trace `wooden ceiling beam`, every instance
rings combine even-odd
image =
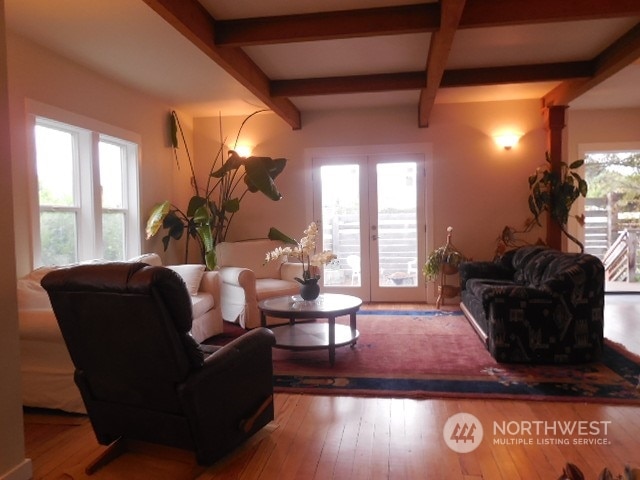
[[[435,102],[435,98],[440,85],[455,34],[457,30],[465,5],[465,0],[441,0],[441,26],[439,30],[432,34],[428,53],[426,69],[426,87],[421,89],[418,110],[418,123],[419,127],[427,127],[429,122],[430,113]]]
[[[542,98],[544,107],[566,105],[632,63],[640,58],[640,23],[639,23],[597,56],[593,61],[594,73],[590,78],[582,80],[571,80],[562,83]]]
[[[271,98],[270,93],[269,77],[240,49],[231,47],[221,48],[215,44],[215,20],[197,0],[142,0],[151,8],[241,84],[294,129],[301,129],[301,116],[299,111],[288,98]]]
[[[291,80],[275,80],[271,82],[271,94],[275,97],[292,97],[375,92],[385,91],[418,90],[426,86],[425,72],[411,72],[384,74],[361,75],[338,77],[315,78]]]
[[[271,81],[271,96],[276,97],[296,97],[389,91],[416,90],[426,88],[426,73],[423,71],[394,73],[315,78],[276,80]],[[593,76],[595,68],[593,62],[575,62],[479,68],[445,70],[439,88],[449,88],[551,81],[562,81],[572,79],[583,79]]]
[[[216,21],[216,44],[220,46],[242,46],[309,41],[340,38],[346,38],[436,31],[440,26],[440,4],[434,3],[365,9],[279,16]]]
[[[437,31],[440,26],[440,3],[435,3],[305,14],[226,20],[217,20],[215,26],[216,44],[220,46],[244,46],[266,44],[289,43],[333,39]],[[467,0],[458,28],[471,28],[571,21],[634,16],[640,15],[640,3],[636,0],[538,0],[534,2],[524,2],[520,0]]]
[[[561,22],[596,19],[636,16],[640,15],[640,2],[636,0],[539,0],[533,1],[511,0],[467,0],[464,12],[460,21],[460,28],[473,28],[512,25]]]
[[[504,84],[525,83],[551,81],[560,81],[585,78],[592,76],[595,68],[593,62],[585,61],[583,62],[573,62],[529,65],[518,65],[495,67],[445,70],[440,84],[442,88],[478,86]]]

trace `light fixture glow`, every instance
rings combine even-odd
[[[503,133],[503,134],[495,136],[495,140],[498,146],[505,149],[505,150],[509,150],[515,146],[518,142],[520,138],[520,135],[515,133]]]
[[[244,144],[240,144],[242,145],[237,145],[233,150],[241,157],[242,157],[246,158],[251,156],[252,152],[252,146]]]

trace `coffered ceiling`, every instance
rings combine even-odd
[[[541,105],[568,105],[572,108],[607,108],[640,107],[640,2],[636,0],[466,0],[416,1],[406,0],[199,0],[64,0],[5,0],[8,28],[26,38],[115,79],[167,99],[193,115],[244,114],[262,105],[272,109],[293,128],[303,127],[305,111],[399,105],[416,107],[418,126],[428,126],[433,104],[540,98]]]

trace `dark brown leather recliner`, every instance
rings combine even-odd
[[[274,418],[273,393],[272,346],[275,342],[272,331],[262,328],[249,332],[207,355],[191,336],[191,303],[183,280],[173,271],[140,263],[105,263],[58,269],[45,276],[41,283],[48,293],[63,336],[75,367],[75,381],[79,388],[98,442],[104,445],[116,445],[116,440],[134,440],[150,442],[194,451],[199,465],[210,464],[232,450]]]

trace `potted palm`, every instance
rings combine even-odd
[[[146,227],[147,240],[157,234],[161,228],[167,232],[162,239],[165,252],[171,240],[180,240],[186,232],[185,263],[189,255],[189,242],[192,238],[197,244],[204,264],[210,269],[216,268],[215,244],[224,241],[232,219],[239,210],[242,199],[249,193],[259,192],[271,200],[276,201],[282,197],[273,180],[283,171],[286,165],[286,159],[254,156],[242,157],[234,150],[229,150],[225,157],[222,144],[215,156],[210,168],[209,174],[204,188],[197,182],[192,161],[177,114],[173,110],[170,115],[170,123],[172,147],[177,160],[178,132],[183,142],[192,176],[191,180],[194,192],[185,210],[166,200],[155,205],[149,215]],[[243,127],[249,118],[266,110],[258,110],[244,119],[238,132],[234,146],[236,146]]]

